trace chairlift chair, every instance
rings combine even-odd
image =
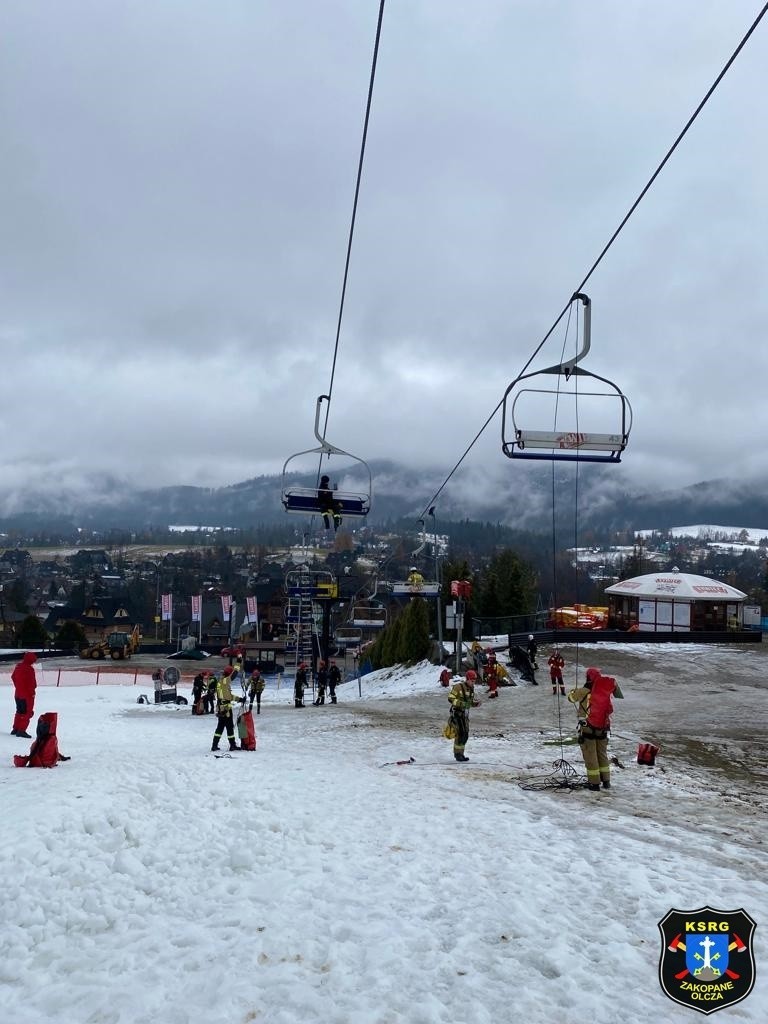
[[[502,449],[506,457],[554,461],[619,462],[628,442],[632,419],[632,411],[628,400],[614,382],[575,365],[589,352],[591,331],[591,301],[584,293],[577,293],[573,298],[583,303],[583,347],[576,356],[559,364],[518,376],[506,390],[503,401],[502,424]],[[545,396],[538,409],[544,408],[549,420],[555,421],[561,405],[569,401],[574,403],[575,416],[566,429],[529,429],[520,424],[529,422],[530,409],[538,399],[530,400],[530,396]],[[577,404],[583,400],[589,400],[590,415],[599,414],[610,429],[599,431],[583,428]],[[560,379],[555,387],[519,386],[546,375],[555,376],[567,382],[576,377],[576,388],[564,391]],[[578,380],[588,379],[587,390],[578,388]],[[599,382],[600,390],[589,389],[598,386],[590,382]]]
[[[406,596],[436,597],[440,592],[440,586],[439,582],[425,580],[423,583],[417,584],[410,583],[406,581],[396,581],[390,584],[391,588],[391,593],[396,596]]]
[[[333,636],[333,640],[336,646],[342,648],[359,646],[362,641],[363,632],[361,628],[352,626],[338,626],[334,632]]]
[[[387,609],[383,606],[353,605],[350,615],[350,622],[354,626],[371,629],[381,629],[385,627],[387,623]]]
[[[369,466],[364,460],[329,443],[320,434],[320,416],[323,401],[331,401],[328,395],[322,395],[317,398],[314,434],[319,442],[318,446],[297,453],[289,457],[284,464],[282,473],[281,498],[286,512],[307,515],[321,515],[328,510],[321,507],[317,487],[309,487],[292,484],[287,481],[289,463],[310,454],[328,455],[341,455],[351,459],[365,469],[368,485],[359,491],[345,491],[333,490],[333,495],[338,511],[342,518],[366,516],[370,510],[372,486],[372,474]]]

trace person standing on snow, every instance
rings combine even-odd
[[[332,704],[337,704],[336,687],[341,681],[341,673],[339,668],[335,661],[332,661],[328,670],[328,682],[330,698]]]
[[[32,738],[27,730],[34,713],[35,696],[37,683],[34,665],[37,660],[37,655],[33,652],[26,652],[19,663],[15,666],[11,677],[14,687],[14,694],[16,709],[11,734],[15,736],[30,739]]]
[[[533,669],[539,669],[536,661],[537,653],[537,643],[533,634],[529,634],[526,650]]]
[[[229,666],[224,669],[216,689],[218,718],[215,732],[213,738],[211,750],[216,752],[219,748],[219,742],[226,728],[230,751],[238,749],[234,728],[233,707],[235,700],[232,692],[230,680],[233,671]]]
[[[294,685],[294,692],[295,708],[301,708],[305,707],[304,700],[304,693],[307,686],[307,676],[306,665],[303,661],[297,668]]]
[[[464,750],[469,737],[469,720],[468,713],[470,708],[477,705],[474,694],[474,684],[477,678],[477,673],[471,669],[466,672],[465,679],[456,683],[449,691],[448,698],[451,705],[449,720],[455,728],[455,733],[453,750],[455,761],[466,762],[470,759],[464,755]]]
[[[261,696],[265,688],[265,682],[258,668],[252,670],[248,685],[248,693],[249,703],[248,710],[252,711],[254,699],[256,699],[257,709],[257,714],[260,714]]]
[[[206,691],[203,695],[203,707],[205,715],[214,713],[218,680],[214,672],[210,672],[208,676]]]
[[[559,691],[562,696],[566,694],[562,673],[565,663],[564,659],[560,653],[559,649],[555,648],[552,654],[548,659],[553,695],[557,693],[559,685]]]
[[[204,714],[203,697],[206,687],[205,676],[203,672],[199,672],[193,679],[192,694],[192,714],[197,715]]]
[[[591,667],[586,670],[585,686],[572,689],[568,694],[568,700],[577,706],[579,741],[587,775],[587,789],[598,792],[601,788],[610,789],[610,765],[607,752],[610,727],[610,716],[613,710],[611,697],[623,698],[623,694],[616,680],[611,677],[603,676],[597,668]]]
[[[314,706],[325,705],[325,698],[328,681],[328,672],[325,661],[321,660],[318,665],[317,674],[317,697],[314,702]]]

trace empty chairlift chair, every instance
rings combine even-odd
[[[591,328],[591,302],[586,295],[579,293],[573,297],[583,304],[583,347],[575,357],[560,364],[519,376],[507,389],[504,396],[502,419],[502,450],[507,457],[556,461],[619,462],[628,442],[632,419],[631,405],[615,383],[575,365],[589,352]],[[557,377],[556,384],[549,383],[552,376]],[[545,428],[554,423],[554,430]]]

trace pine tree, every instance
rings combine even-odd
[[[72,620],[66,620],[62,625],[54,640],[54,646],[63,650],[78,650],[87,645],[88,641],[85,632],[78,622]]]
[[[426,603],[423,598],[417,597],[411,600],[401,616],[402,627],[395,652],[396,656],[395,661],[399,663],[411,663],[423,660],[428,656],[430,648],[429,625],[429,615]]]
[[[29,615],[23,621],[17,635],[17,642],[20,648],[36,648],[47,647],[50,641],[49,636],[43,625],[37,616],[33,615]]]

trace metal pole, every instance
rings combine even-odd
[[[437,606],[437,622],[438,642],[442,662],[443,651],[442,616],[443,608],[442,604],[440,570],[439,553],[437,538],[437,523],[434,507],[431,507],[428,514],[433,518],[433,530],[435,553],[435,567],[436,581],[438,585]]]
[[[461,675],[461,663],[463,615],[464,609],[464,602],[462,597],[457,596],[456,603],[456,650],[455,654],[456,660],[456,671],[457,675]]]

